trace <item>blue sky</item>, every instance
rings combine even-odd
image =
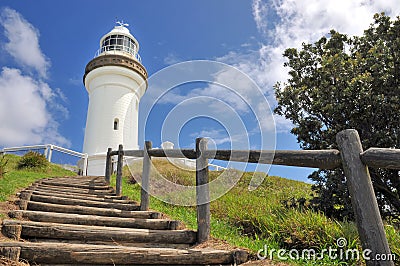
[[[350,35],[359,35],[372,21],[373,13],[384,11],[392,17],[400,15],[400,8],[396,0],[379,1],[343,0],[275,0],[231,1],[227,0],[173,1],[150,0],[146,1],[83,1],[73,0],[65,1],[43,0],[34,1],[4,0],[0,3],[0,91],[0,147],[34,144],[53,143],[78,151],[82,150],[88,100],[88,96],[82,81],[85,66],[93,57],[98,48],[100,38],[114,27],[117,19],[130,24],[129,29],[139,42],[142,61],[150,76],[170,65],[189,60],[213,60],[232,65],[245,73],[255,81],[272,107],[276,104],[272,87],[275,82],[286,80],[287,72],[283,67],[284,60],[281,55],[286,47],[300,47],[302,42],[311,42],[326,34],[333,28]],[[164,114],[170,112],[184,99],[198,95],[208,96],[211,89],[210,84],[188,84],[170,92],[154,107],[150,122],[146,120],[144,109],[154,102],[155,92],[149,90],[142,99],[140,110],[141,128],[139,137],[141,141],[145,138],[153,141],[155,146],[159,146],[161,141],[159,137]],[[179,147],[192,147],[195,136],[204,135],[211,138],[220,149],[232,147],[225,126],[209,119],[197,118],[183,124],[178,137]],[[247,146],[256,149],[266,148],[260,142],[260,134],[254,131],[257,120],[246,109],[240,110],[240,102],[220,96],[227,104],[238,112],[249,133]],[[295,137],[289,133],[291,126],[290,122],[275,116],[277,149],[299,149]],[[279,175],[303,181],[312,170],[288,167],[272,167],[270,174]],[[230,140],[242,140],[241,136],[235,135]],[[246,95],[246,87],[241,90]]]

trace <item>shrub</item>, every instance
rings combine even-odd
[[[44,169],[48,167],[49,163],[44,155],[41,154],[36,152],[30,151],[23,156],[18,163],[17,169]]]
[[[5,159],[5,155],[1,155],[0,158],[0,178],[3,178],[6,173],[7,173],[6,171],[6,167],[8,163],[8,161],[9,160]]]

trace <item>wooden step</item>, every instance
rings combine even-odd
[[[115,196],[115,191],[104,182],[104,177],[70,177],[42,179],[34,183],[28,188],[19,193],[20,200],[16,202],[22,210],[9,212],[9,216],[18,220],[5,219],[1,228],[4,235],[21,242],[0,242],[0,254],[18,260],[18,258],[28,260],[31,264],[68,266],[77,265],[210,265],[237,265],[247,260],[247,253],[242,251],[226,251],[193,249],[197,236],[196,232],[189,230],[182,230],[181,222],[162,219],[162,213],[150,211],[140,211],[137,202],[130,201],[125,197]]]
[[[114,209],[109,209],[92,207],[65,205],[48,203],[28,201],[26,210],[39,211],[50,212],[67,213],[71,213],[89,215],[107,216],[114,217],[132,218],[149,219],[157,219],[161,218],[162,214],[158,212],[148,211],[139,211],[139,207],[137,207],[137,211],[126,211]]]
[[[87,199],[86,200],[80,199],[69,198],[54,196],[46,196],[42,195],[32,194],[30,198],[30,201],[50,203],[56,204],[67,205],[75,205],[92,207],[103,208],[108,208],[129,211],[134,211],[139,209],[139,205],[128,204],[120,203],[107,202],[95,201]]]
[[[196,232],[189,230],[155,230],[145,229],[123,228],[99,226],[92,226],[69,224],[65,224],[41,222],[14,220],[3,220],[2,231],[7,237],[10,227],[12,232],[15,232],[15,227],[20,225],[22,227],[21,238],[27,239],[31,238],[72,240],[85,242],[86,241],[98,241],[116,243],[123,245],[126,243],[147,243],[190,244],[194,244],[196,241]]]
[[[64,213],[45,212],[37,211],[26,211],[18,210],[9,212],[9,216],[12,218],[23,219],[28,219],[32,221],[40,222],[61,223],[67,224],[90,225],[129,228],[147,229],[158,230],[175,230],[183,228],[182,223],[178,221],[163,219],[148,219],[128,218],[110,217],[90,215],[84,215]]]
[[[65,186],[78,185],[104,186],[108,186],[108,184],[106,182],[102,181],[94,181],[96,182],[90,181],[62,181],[54,179],[55,180],[43,180],[38,184],[45,184],[58,186],[57,185]]]
[[[247,253],[241,250],[229,251],[218,250],[186,249],[156,248],[127,247],[121,246],[98,245],[76,244],[40,243],[17,242],[2,242],[0,247],[11,248],[20,248],[20,258],[27,260],[33,264],[36,263],[42,265],[140,265],[235,265],[243,263],[247,260]]]
[[[41,182],[35,183],[33,184],[44,184],[56,186],[72,186],[76,185],[97,186],[106,186],[110,185],[103,181],[96,181],[94,182],[90,181],[68,181],[50,180],[42,180]]]
[[[43,185],[49,185],[54,186],[69,187],[87,189],[102,190],[106,190],[110,189],[110,186],[106,185],[96,186],[98,185],[82,185],[78,184],[62,183],[54,181],[44,181],[40,184]]]
[[[42,181],[42,183],[51,183],[67,185],[75,185],[73,184],[80,185],[92,185],[107,186],[106,182],[104,181],[87,181],[81,180],[83,181],[73,180],[68,181],[54,180],[51,180],[47,181]]]
[[[95,177],[91,176],[78,176],[76,177],[53,177],[49,178],[41,179],[41,181],[60,181],[65,182],[74,181],[97,182],[104,182],[105,180],[103,176],[99,176]]]
[[[108,189],[100,188],[102,189],[98,189],[94,187],[88,187],[84,188],[71,186],[57,186],[49,184],[38,184],[32,189],[37,188],[42,188],[58,190],[62,190],[81,191],[85,191],[92,190],[100,192],[109,190],[113,190],[113,188],[111,187],[106,188]]]
[[[78,176],[71,176],[55,177],[49,177],[42,180],[46,180],[58,179],[65,180],[76,179],[83,180],[87,179],[89,180],[104,179],[104,176],[82,176],[76,175]]]
[[[103,176],[95,177],[89,177],[80,176],[76,177],[61,177],[41,179],[44,180],[49,181],[53,180],[67,182],[72,181],[76,182],[75,181],[96,182],[105,182],[105,178]]]
[[[64,192],[74,193],[85,194],[104,195],[115,195],[115,193],[114,189],[110,188],[109,190],[104,190],[84,189],[74,188],[70,187],[68,188],[57,186],[40,185],[37,187],[31,189],[36,189],[48,191],[57,192],[57,191]]]
[[[82,181],[75,180],[67,181],[56,180],[52,180],[50,181],[46,181],[46,183],[54,183],[70,185],[70,184],[75,185],[89,185],[104,186],[109,185],[104,181],[86,181],[82,180]]]
[[[77,196],[82,197],[97,199],[112,200],[117,200],[126,201],[130,201],[128,197],[126,196],[115,196],[115,193],[105,194],[94,194],[82,193],[72,192],[60,191],[62,190],[57,191],[42,189],[39,188],[34,190],[30,189],[22,190],[30,193],[31,192],[37,194],[45,193],[55,195],[53,194],[58,194],[62,196],[67,195],[73,197]]]
[[[30,190],[25,192],[31,193],[35,195],[52,196],[57,196],[65,198],[84,199],[94,201],[107,202],[118,203],[131,204],[138,205],[139,203],[135,201],[131,200],[127,200],[119,199],[122,197],[114,197],[116,198],[109,197],[105,197],[105,195],[80,194],[72,194],[64,192],[60,192],[52,193],[47,191],[39,190]]]
[[[60,189],[55,190],[51,189],[42,188],[38,187],[39,188],[32,188],[23,190],[23,191],[30,192],[39,192],[35,194],[45,193],[65,195],[68,195],[75,196],[73,195],[82,196],[97,198],[109,198],[120,199],[125,198],[127,197],[119,196],[115,196],[115,193],[111,192],[107,194],[108,193],[104,193],[94,194],[93,193],[89,194],[88,192],[71,191],[67,191]]]
[[[95,176],[97,177],[89,176],[78,176],[74,177],[64,177],[48,178],[43,180],[52,180],[69,181],[95,181],[93,182],[101,181],[105,181],[105,180],[104,176]]]
[[[107,241],[81,240],[83,239],[77,240],[54,239],[37,238],[33,238],[35,239],[29,239],[29,241],[29,242],[34,243],[44,243],[42,242],[51,243],[58,243],[75,244],[79,244],[102,245],[119,245],[127,247],[131,247],[154,248],[166,248],[183,249],[187,249],[193,247],[193,244],[185,244],[179,243],[181,244],[171,243],[150,243],[152,242],[138,243],[124,242],[123,244],[113,241]],[[28,240],[24,240],[24,241],[28,241]]]

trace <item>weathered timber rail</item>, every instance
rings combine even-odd
[[[142,187],[140,209],[148,211],[149,203],[150,166],[152,157],[162,157],[196,159],[196,179],[197,221],[198,225],[197,240],[200,243],[208,240],[210,232],[210,210],[208,181],[208,169],[207,164],[209,159],[213,159],[229,161],[257,163],[326,169],[334,169],[342,166],[346,176],[361,242],[364,250],[371,249],[371,259],[380,254],[391,254],[379,211],[370,176],[368,170],[368,166],[376,168],[400,169],[400,149],[372,148],[365,151],[362,150],[360,139],[357,130],[349,129],[337,134],[337,143],[340,150],[333,149],[327,150],[296,150],[290,151],[278,150],[274,151],[264,150],[207,150],[207,140],[203,138],[196,139],[196,149],[153,149],[150,141],[146,141],[144,150],[124,150],[121,144],[116,152],[108,148],[105,177],[106,182],[110,183],[112,156],[118,156],[116,184],[116,195],[121,195],[123,156],[143,157]],[[368,260],[366,265],[394,265],[392,261],[380,261]]]

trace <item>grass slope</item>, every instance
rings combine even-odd
[[[5,202],[19,190],[30,185],[32,183],[40,179],[59,176],[72,176],[77,175],[69,170],[66,170],[57,165],[51,164],[48,168],[41,170],[29,169],[17,170],[17,164],[21,157],[16,155],[6,154],[5,157],[8,161],[6,168],[7,172],[3,178],[0,178],[0,202]]]
[[[311,185],[305,183],[274,176],[268,176],[257,190],[249,191],[248,186],[254,173],[241,173],[242,177],[234,188],[217,200],[211,203],[211,236],[227,241],[231,245],[248,249],[254,254],[259,250],[267,246],[268,250],[275,249],[296,249],[300,251],[306,249],[314,249],[318,252],[327,247],[337,248],[336,240],[344,237],[348,243],[346,248],[361,250],[357,231],[354,222],[341,222],[330,219],[321,213],[299,206],[293,208],[285,206],[284,202],[290,202],[294,199],[310,199],[312,195]],[[196,208],[190,207],[174,206],[152,197],[150,208],[163,212],[173,218],[186,222],[187,228],[196,229]],[[153,160],[156,169],[163,177],[180,184],[193,185],[195,181],[195,173],[175,167],[165,160]],[[288,260],[291,264],[302,265],[349,265],[356,264],[355,260],[345,261],[324,256],[322,260]],[[129,196],[135,200],[140,200],[140,185],[131,183],[130,171],[125,167],[123,183],[123,194]],[[400,231],[391,225],[386,225],[385,229],[389,240],[392,252],[400,258]],[[131,169],[135,176],[140,180],[141,164],[137,162]],[[210,180],[217,178],[220,172],[210,171]],[[168,191],[164,193],[179,197],[179,192]],[[152,179],[157,179],[157,175],[153,175]],[[278,259],[275,252],[273,258]]]
[[[67,176],[73,176],[77,174],[64,169],[57,165],[51,164],[45,169],[30,169],[18,170],[17,165],[21,157],[15,155],[7,154],[4,161],[8,161],[5,167],[6,174],[0,179],[0,224],[3,219],[7,218],[8,211],[15,208],[15,205],[8,201],[12,201],[17,191],[28,186],[37,180],[50,177]],[[11,261],[3,257],[0,257],[0,265],[21,266],[29,266],[29,263],[22,261],[17,262]],[[9,239],[3,236],[0,231],[0,241],[9,241]]]

